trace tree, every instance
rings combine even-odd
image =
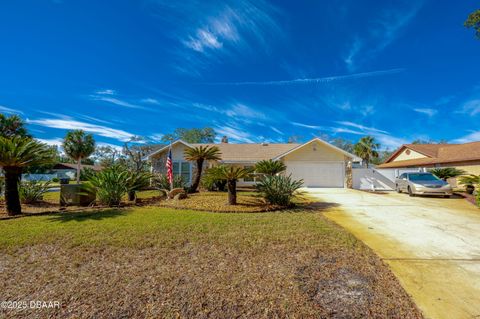
[[[302,139],[302,137],[298,135],[293,135],[289,137],[288,136],[287,143],[291,144],[296,143],[301,143]]]
[[[237,201],[236,184],[237,180],[243,178],[248,177],[252,173],[252,169],[248,168],[244,168],[236,166],[226,165],[221,165],[211,168],[206,172],[214,178],[218,180],[223,180],[227,182],[228,200],[228,205],[236,205]]]
[[[204,160],[221,160],[221,154],[219,148],[215,146],[197,146],[199,147],[190,148],[186,149],[184,153],[185,159],[196,163],[196,171],[193,183],[192,184],[189,189],[190,193],[196,192],[200,183],[203,168]]]
[[[184,128],[177,128],[174,132],[170,134],[166,134],[162,137],[162,141],[168,143],[180,139],[188,143],[214,143],[216,135],[214,129],[209,127],[203,128],[194,128],[190,129]]]
[[[90,156],[95,150],[95,142],[92,134],[87,134],[82,130],[74,130],[69,132],[68,132],[64,139],[63,148],[66,154],[72,159],[76,161],[77,165],[76,179],[78,185],[80,182],[81,160],[86,158]]]
[[[350,140],[344,139],[340,137],[336,137],[329,141],[331,144],[347,152],[352,153],[354,152],[354,145]]]
[[[270,159],[271,160],[263,160],[256,163],[255,168],[255,172],[269,176],[273,176],[286,170],[286,166],[283,162],[279,161],[275,161]]]
[[[21,207],[18,189],[18,185],[23,168],[30,166],[48,164],[54,160],[54,155],[48,146],[33,139],[26,137],[14,137],[10,138],[0,137],[0,166],[3,168],[5,176],[5,197],[7,212],[8,215],[14,215],[21,214]]]
[[[380,144],[375,141],[374,137],[370,136],[365,136],[360,139],[358,143],[354,145],[354,151],[355,155],[359,156],[364,162],[367,168],[369,167],[369,163],[373,160],[372,159],[378,158],[379,155],[377,150],[380,146]]]
[[[479,40],[480,38],[480,9],[478,9],[470,14],[467,19],[464,23],[464,26],[468,28],[473,28],[476,32],[476,36]]]
[[[25,123],[23,121],[19,116],[15,115],[8,117],[0,113],[0,136],[8,138],[13,137],[32,137],[28,133],[25,127]]]
[[[460,176],[465,174],[467,172],[451,167],[447,167],[449,168],[437,168],[431,169],[428,171],[437,177],[445,181],[449,178]]]
[[[97,146],[93,155],[95,162],[96,162],[101,166],[106,168],[111,166],[115,164],[117,160],[121,157],[121,151],[111,146]]]

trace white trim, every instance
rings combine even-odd
[[[360,160],[358,157],[335,146],[317,137],[316,137],[311,140],[292,149],[284,153],[277,156],[278,157],[273,158],[273,160],[277,160],[309,144],[315,141],[319,142],[324,145],[329,147],[339,152],[352,159],[353,160]]]
[[[181,143],[188,147],[192,148],[193,146],[188,143],[184,142],[185,141],[178,139],[180,140],[177,140],[171,144],[165,146],[159,149],[144,157],[145,160],[149,159],[153,156],[160,153],[169,148],[172,146],[172,147],[178,143]]]

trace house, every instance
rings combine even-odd
[[[462,144],[407,144],[403,145],[398,149],[382,164],[376,168],[385,169],[389,168],[399,169],[416,168],[420,169],[452,167],[463,170],[468,174],[480,175],[480,141]]]
[[[67,178],[74,179],[76,174],[77,166],[77,164],[67,163],[58,163],[53,166],[53,167],[51,171],[54,175],[55,173],[58,178]],[[102,167],[97,165],[91,165],[81,164],[80,168],[82,169],[80,170],[87,169],[91,169],[95,171],[99,171],[102,170]]]
[[[191,144],[178,140],[172,144],[172,152],[173,170],[175,175],[182,175],[187,182],[191,183],[194,170],[192,163],[184,159],[185,149],[202,145],[217,146],[222,154],[219,163],[214,162],[207,163],[206,167],[212,167],[220,163],[246,167],[253,167],[258,161],[271,159],[283,161],[287,166],[286,174],[292,174],[293,179],[303,179],[305,187],[345,187],[351,184],[351,162],[359,158],[318,138],[315,138],[303,144],[287,143],[278,143],[240,144],[228,143],[225,138],[222,143],[214,144]],[[147,156],[152,164],[152,171],[165,174],[166,170],[165,164],[169,146],[165,146]],[[238,181],[239,186],[255,185],[255,176]]]

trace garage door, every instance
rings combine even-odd
[[[309,162],[289,161],[285,163],[287,166],[287,174],[292,174],[293,179],[303,179],[305,187],[344,187],[344,164],[340,162]]]

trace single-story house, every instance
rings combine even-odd
[[[58,178],[67,178],[74,179],[76,174],[77,166],[77,164],[69,163],[58,163],[53,166],[51,173],[56,174]],[[81,164],[80,166],[81,170],[86,169],[91,169],[95,171],[101,171],[103,167],[96,165],[91,165]]]
[[[239,144],[226,142],[211,144],[190,144],[178,139],[172,145],[172,157],[174,174],[183,176],[189,184],[192,180],[195,165],[184,158],[185,149],[202,145],[217,146],[221,153],[221,161],[205,163],[208,168],[220,164],[226,164],[247,167],[253,167],[258,161],[271,159],[283,161],[287,168],[286,173],[291,174],[293,179],[303,179],[305,187],[351,187],[351,162],[360,160],[357,157],[341,149],[318,138],[315,138],[303,144],[291,143],[279,143]],[[168,152],[170,146],[164,146],[146,157],[151,161],[152,172],[166,174],[166,160]],[[239,186],[255,185],[255,176],[238,181]]]
[[[382,164],[376,167],[381,169],[392,168],[396,169],[417,168],[421,169],[436,168],[453,167],[464,171],[468,174],[480,175],[480,141],[462,144],[407,144],[403,145],[398,149]]]

